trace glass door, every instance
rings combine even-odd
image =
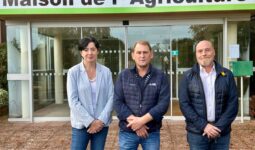
[[[166,25],[162,26],[158,25],[144,26],[106,27],[77,27],[59,27],[54,25],[47,27],[39,25],[32,26],[32,43],[33,99],[33,111],[34,117],[69,117],[69,110],[66,93],[66,74],[69,68],[81,61],[81,58],[77,49],[77,44],[80,38],[91,35],[97,38],[101,45],[98,61],[111,69],[115,81],[119,72],[127,66],[130,67],[134,64],[131,58],[130,51],[134,43],[138,40],[145,40],[149,41],[153,49],[154,53],[153,65],[167,74],[169,78],[171,90],[171,104],[166,116],[182,116],[179,107],[178,96],[179,82],[182,76],[183,72],[192,67],[195,62],[194,48],[197,41],[204,39],[212,40],[217,51],[217,60],[222,62],[222,34],[223,28],[222,24],[216,24],[206,25],[197,24],[195,25]]]
[[[168,75],[170,83],[171,100],[169,108],[166,116],[182,116],[179,106],[178,92],[180,79],[182,78],[183,72],[189,69],[196,63],[195,53],[195,45],[198,41],[206,39],[214,42],[214,46],[216,50],[217,55],[216,59],[221,63],[222,53],[222,37],[223,25],[170,25],[168,26],[148,26],[128,27],[127,40],[128,38],[128,65],[129,67],[134,65],[130,53],[130,51],[134,43],[139,40],[147,40],[151,45],[154,52],[154,58],[152,63],[156,68],[160,69]]]
[[[77,48],[78,42],[82,38],[90,35],[95,37],[100,42],[100,52],[98,58],[98,62],[110,68],[113,76],[114,82],[119,72],[124,69],[125,55],[124,28],[122,27],[54,27],[34,26],[32,29],[32,37],[33,81],[33,95],[34,117],[70,117],[69,111],[70,112],[67,99],[66,84],[67,73],[69,68],[81,62],[81,57]]]
[[[171,39],[171,26],[146,26],[144,27],[128,27],[128,32],[127,37],[128,41],[127,45],[128,49],[128,66],[130,67],[134,65],[134,63],[131,57],[131,49],[136,41],[141,40],[145,40],[149,42],[153,50],[154,54],[154,58],[152,62],[153,66],[163,71],[168,75],[169,79],[170,80],[171,80],[170,71],[172,67],[171,68],[170,59],[170,53],[172,48]],[[169,109],[166,115],[169,116],[171,113],[171,109]]]

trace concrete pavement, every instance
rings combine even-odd
[[[40,149],[49,150],[62,150],[69,149],[70,145],[71,135],[71,131],[70,122],[46,122],[32,123],[10,122],[7,121],[7,117],[0,117],[0,150],[42,150]],[[161,150],[182,150],[189,149],[186,139],[185,123],[182,121],[176,121],[164,120],[162,129],[161,130]],[[238,120],[232,125],[233,129],[230,148],[233,150],[255,150],[255,120],[250,121],[246,121],[242,125]],[[117,120],[114,120],[110,127],[108,135],[105,150],[118,150],[118,124]]]

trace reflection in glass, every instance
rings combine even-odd
[[[32,57],[33,97],[34,117],[65,117],[69,116],[69,110],[67,102],[66,89],[66,74],[69,68],[82,61],[77,46],[78,41],[83,37],[91,35],[97,38],[101,45],[98,61],[111,69],[115,81],[119,73],[125,66],[125,44],[127,44],[128,58],[128,66],[130,67],[134,65],[130,55],[130,51],[134,43],[138,40],[146,40],[150,42],[154,52],[154,56],[153,65],[165,72],[171,81],[173,107],[172,111],[174,116],[181,115],[178,104],[178,85],[184,71],[190,68],[197,61],[194,54],[196,42],[206,39],[213,41],[216,52],[216,60],[222,64],[223,62],[223,24],[195,24],[191,25],[188,24],[184,25],[154,26],[150,26],[106,27],[32,27]],[[8,25],[7,29],[8,69],[8,74],[29,74],[28,53],[28,34],[26,25],[12,26]],[[10,80],[8,84],[9,89],[10,113],[10,117],[25,118],[29,118],[29,104],[25,105],[29,101],[28,81],[16,81]],[[250,40],[249,34],[250,22],[241,21],[243,22],[227,22],[235,27],[236,42],[240,45],[240,58],[237,60],[249,60],[250,54],[249,46]],[[245,114],[248,114],[249,88],[249,78],[244,78],[244,84]],[[174,51],[178,51],[178,55],[172,55]],[[127,29],[127,35],[125,35],[125,29]],[[240,85],[238,84],[239,91],[240,93]],[[237,83],[241,83],[238,78]],[[126,38],[128,43],[124,42]],[[166,115],[170,115],[170,111]]]
[[[29,107],[30,107],[29,102],[29,96],[28,98],[29,92],[29,81],[8,81],[8,88],[12,90],[10,90],[8,91],[9,95],[9,117],[12,118],[30,118],[30,114]]]
[[[28,34],[26,26],[19,25],[17,26],[8,26],[7,29],[8,34],[7,35],[7,44],[8,70],[8,74],[27,74],[29,73],[28,56],[28,46],[27,44]],[[9,92],[9,117],[12,118],[26,118],[26,119],[30,118],[29,87],[29,81],[27,80],[21,81],[9,80],[8,83]]]
[[[237,43],[239,44],[240,48],[240,58],[236,60],[241,61],[246,61],[250,60],[250,28],[250,22],[246,21],[241,21],[243,22],[233,22],[236,24],[237,28]],[[250,77],[243,77],[243,93],[244,111],[244,115],[249,115],[249,107],[250,89]],[[240,82],[241,84],[240,78],[237,78],[237,82],[239,95],[241,94],[241,87]],[[240,110],[242,109],[239,109],[239,113],[240,115]],[[240,104],[240,102],[238,103]],[[240,106],[242,105],[238,105]]]
[[[45,117],[49,116],[54,117],[69,117],[69,111],[66,92],[66,77],[68,69],[74,65],[80,63],[82,59],[81,58],[78,48],[77,49],[78,42],[82,37],[93,36],[99,41],[101,47],[98,62],[103,64],[109,67],[113,74],[113,79],[115,80],[119,72],[123,69],[125,60],[124,59],[124,28],[94,27],[82,27],[78,28],[66,27],[56,27],[52,28],[34,27],[32,28],[33,68],[33,86],[34,112],[34,117]]]
[[[180,25],[176,26],[157,26],[135,27],[128,27],[128,38],[129,62],[128,66],[130,67],[134,65],[130,53],[132,47],[136,41],[141,40],[145,40],[149,41],[151,45],[154,52],[154,58],[152,62],[153,65],[164,72],[169,76],[169,80],[171,80],[172,100],[173,107],[172,114],[176,116],[182,115],[179,109],[178,100],[178,90],[179,82],[182,76],[183,72],[192,67],[196,60],[194,53],[195,49],[195,45],[198,41],[206,39],[211,40],[214,44],[216,50],[217,55],[216,59],[220,62],[222,62],[222,51],[223,47],[222,43],[222,39],[223,25]],[[170,106],[167,115],[171,114]]]
[[[28,52],[27,41],[28,37],[27,33],[26,26],[8,26],[7,29],[8,34],[7,35],[7,45],[8,63],[8,73],[13,73],[13,74],[17,73],[21,73],[25,74],[28,73]]]

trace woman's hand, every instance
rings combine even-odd
[[[90,125],[87,131],[88,133],[93,134],[100,132],[104,126],[104,123],[100,120],[94,120]]]

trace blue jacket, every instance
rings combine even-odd
[[[202,83],[200,76],[200,69],[198,64],[195,64],[192,69],[185,72],[182,79],[180,83],[179,93],[179,97],[180,107],[182,112],[186,119],[186,127],[187,131],[199,134],[203,133],[204,129],[208,122],[207,117],[206,105],[205,96]],[[213,124],[221,130],[221,135],[228,134],[231,130],[231,124],[235,118],[238,112],[238,94],[237,89],[233,75],[231,71],[223,67],[215,61],[216,76],[215,85],[215,121]]]
[[[116,112],[119,119],[119,125],[122,130],[130,132],[134,132],[131,129],[126,127],[127,123],[126,118],[132,114],[139,117],[144,115],[148,112],[154,119],[146,124],[149,128],[149,132],[155,131],[160,129],[163,116],[168,109],[170,98],[170,94],[169,83],[166,75],[161,71],[151,66],[147,81],[143,91],[140,88],[135,68],[131,69],[126,69],[121,72],[115,84],[114,89],[114,109]]]
[[[91,92],[90,87],[89,79],[88,78],[87,73],[83,65],[83,61],[69,69],[67,77],[67,89],[68,101],[70,109],[71,123],[72,127],[79,129],[86,128],[90,125],[93,120],[97,119],[101,120],[107,127],[111,122],[112,118],[111,116],[113,104],[113,89],[112,74],[110,69],[98,63],[96,65],[96,110],[93,109]]]

